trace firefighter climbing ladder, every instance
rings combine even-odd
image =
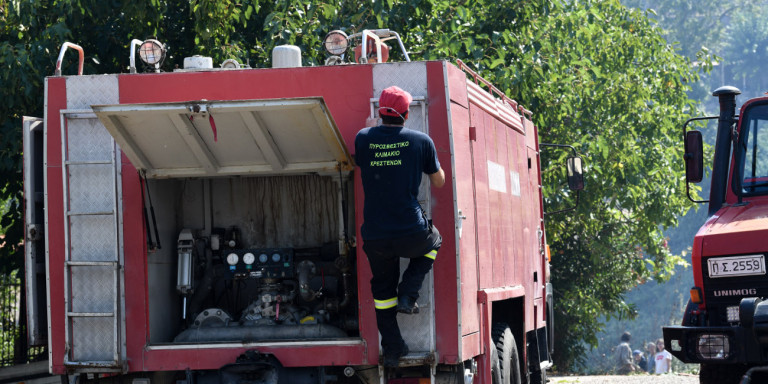
[[[62,165],[64,187],[65,239],[64,287],[66,319],[65,339],[66,343],[65,364],[75,370],[80,367],[96,368],[105,371],[121,371],[121,284],[122,276],[118,201],[119,171],[115,142],[91,111],[71,111],[62,111]]]

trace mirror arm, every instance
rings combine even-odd
[[[552,215],[553,214],[562,213],[575,210],[578,207],[580,190],[576,190],[576,198],[574,206],[560,210],[547,212],[543,212],[544,216]],[[575,158],[578,154],[576,151],[574,146],[565,144],[538,143],[540,147],[549,147],[570,149]]]
[[[577,153],[574,146],[565,144],[559,144],[543,143],[539,143],[540,148],[541,147],[548,147],[563,148],[567,148],[571,149],[573,155],[577,157]]]
[[[580,191],[578,190],[577,189],[576,194],[575,204],[571,207],[555,211],[546,212],[545,210],[544,215],[545,216],[551,215],[553,214],[562,213],[575,210],[578,206],[579,202],[579,197]]]

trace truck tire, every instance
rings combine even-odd
[[[495,347],[495,340],[492,348],[490,348],[491,372],[492,384],[502,384],[502,379],[497,349]]]
[[[501,373],[500,384],[521,384],[521,376],[520,371],[519,356],[515,339],[508,324],[504,323],[495,323],[492,328],[492,338],[497,350],[498,362],[498,371]]]
[[[736,384],[740,383],[742,377],[748,368],[746,365],[736,364],[701,364],[700,369],[699,378],[700,384]]]

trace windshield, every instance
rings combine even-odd
[[[768,102],[762,102],[758,104],[754,104],[742,112],[740,133],[741,155],[740,167],[742,183],[741,194],[748,195],[768,194]]]

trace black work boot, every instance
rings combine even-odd
[[[407,314],[419,314],[419,307],[415,299],[409,296],[403,296],[398,299],[397,312]]]
[[[383,362],[383,366],[387,368],[395,368],[399,366],[399,362],[400,358],[407,355],[409,351],[407,344],[403,343],[401,348],[399,352],[394,351],[394,353],[390,353],[386,349],[384,352]]]

